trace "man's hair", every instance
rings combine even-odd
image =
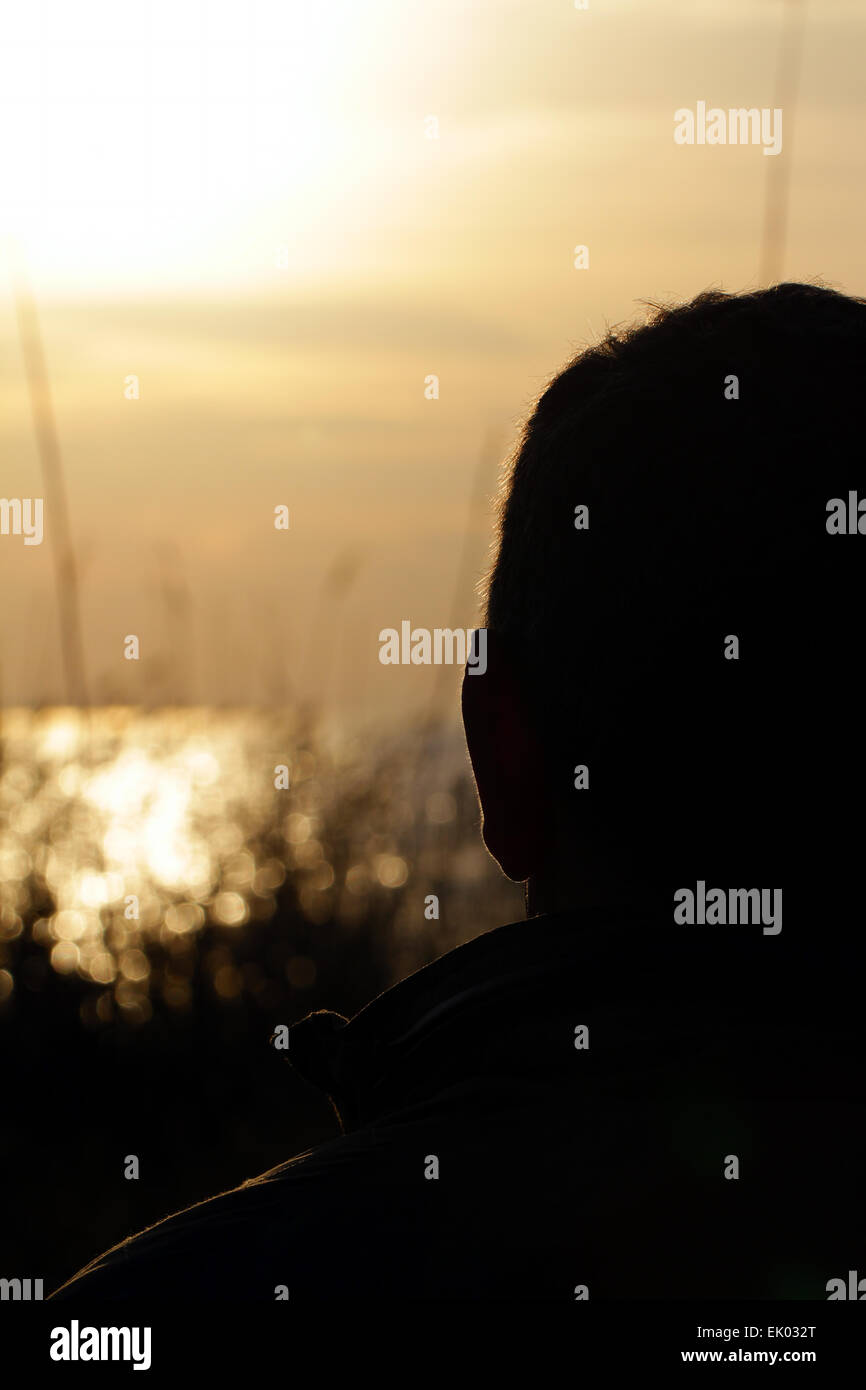
[[[542,734],[551,799],[574,826],[645,864],[709,875],[761,873],[766,887],[804,853],[851,853],[863,784],[862,663],[865,536],[828,534],[828,501],[866,494],[861,418],[866,368],[866,301],[804,283],[739,295],[710,291],[678,307],[657,308],[646,323],[608,335],[576,357],[546,388],[529,419],[507,471],[501,502],[497,554],[486,588],[486,625],[506,640]],[[574,768],[589,768],[589,791],[574,789]],[[588,508],[587,529],[575,528],[577,507]]]

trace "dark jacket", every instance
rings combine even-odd
[[[761,934],[760,928],[661,927],[599,913],[536,919],[501,927],[449,953],[379,997],[349,1022],[330,1012],[313,1014],[290,1030],[289,1056],[303,1074],[331,1095],[346,1133],[235,1189],[166,1219],[99,1257],[54,1297],[273,1300],[283,1285],[291,1298],[576,1298],[763,1298],[827,1298],[826,1282],[864,1265],[864,1075],[859,990],[845,945],[817,936],[807,944]]]

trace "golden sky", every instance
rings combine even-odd
[[[862,294],[866,169],[863,68],[866,15],[859,0],[810,0],[806,18],[799,103],[784,111],[784,149],[776,161],[755,147],[675,145],[674,111],[687,106],[774,107],[783,0],[590,0],[585,12],[568,0],[332,0],[318,6],[286,0],[150,0],[146,6],[52,0],[5,14],[0,42],[0,340],[0,490],[6,498],[44,495],[14,312],[7,252],[23,260],[40,312],[79,562],[86,661],[93,698],[255,702],[296,692],[361,715],[430,705],[436,673],[379,666],[378,631],[406,619],[430,627],[475,622],[472,582],[484,565],[488,516],[472,497],[493,492],[496,468],[478,457],[491,433],[504,451],[545,379],[583,342],[640,311],[640,300],[684,298],[711,284],[734,290],[756,285],[768,170],[783,163],[792,187],[784,278],[816,279]],[[0,699],[7,704],[63,699],[47,497],[44,545],[0,535]],[[345,593],[322,583],[340,559],[356,568]],[[140,635],[142,662],[123,661],[123,636]],[[290,506],[291,531],[273,531],[276,504]],[[589,270],[574,270],[575,245],[589,247]],[[440,377],[439,400],[424,399],[427,375]],[[124,399],[128,376],[139,377],[140,399]]]

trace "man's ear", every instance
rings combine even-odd
[[[540,871],[549,843],[549,816],[546,798],[541,741],[503,637],[486,630],[486,668],[483,673],[468,666],[462,684],[462,711],[467,744],[482,808],[482,832],[486,846],[509,879],[523,881]]]

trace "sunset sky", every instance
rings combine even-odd
[[[544,381],[582,344],[641,311],[640,300],[681,299],[711,285],[733,290],[756,286],[766,181],[783,161],[791,181],[789,238],[781,273],[862,294],[866,166],[863,72],[866,17],[861,0],[811,0],[806,19],[799,104],[784,110],[784,149],[776,161],[756,147],[681,147],[672,138],[678,107],[774,107],[783,0],[591,0],[585,12],[568,0],[332,0],[319,6],[285,0],[150,0],[145,7],[53,0],[5,14],[0,31],[0,449],[3,497],[46,497],[45,543],[25,548],[20,536],[0,536],[0,703],[64,700],[53,576],[51,499],[42,482],[16,322],[10,263],[23,264],[39,308],[81,578],[80,609],[92,699],[254,703],[302,694],[354,715],[429,707],[437,681],[430,669],[395,670],[378,664],[380,628],[474,624],[473,583],[484,568],[490,512],[472,501],[495,490],[495,467]],[[123,637],[140,636],[142,661],[123,661]],[[289,505],[291,530],[274,531],[273,508]],[[589,270],[573,268],[575,245],[589,246]],[[440,399],[424,399],[427,375],[440,377]],[[123,397],[128,376],[139,377],[140,400]]]

